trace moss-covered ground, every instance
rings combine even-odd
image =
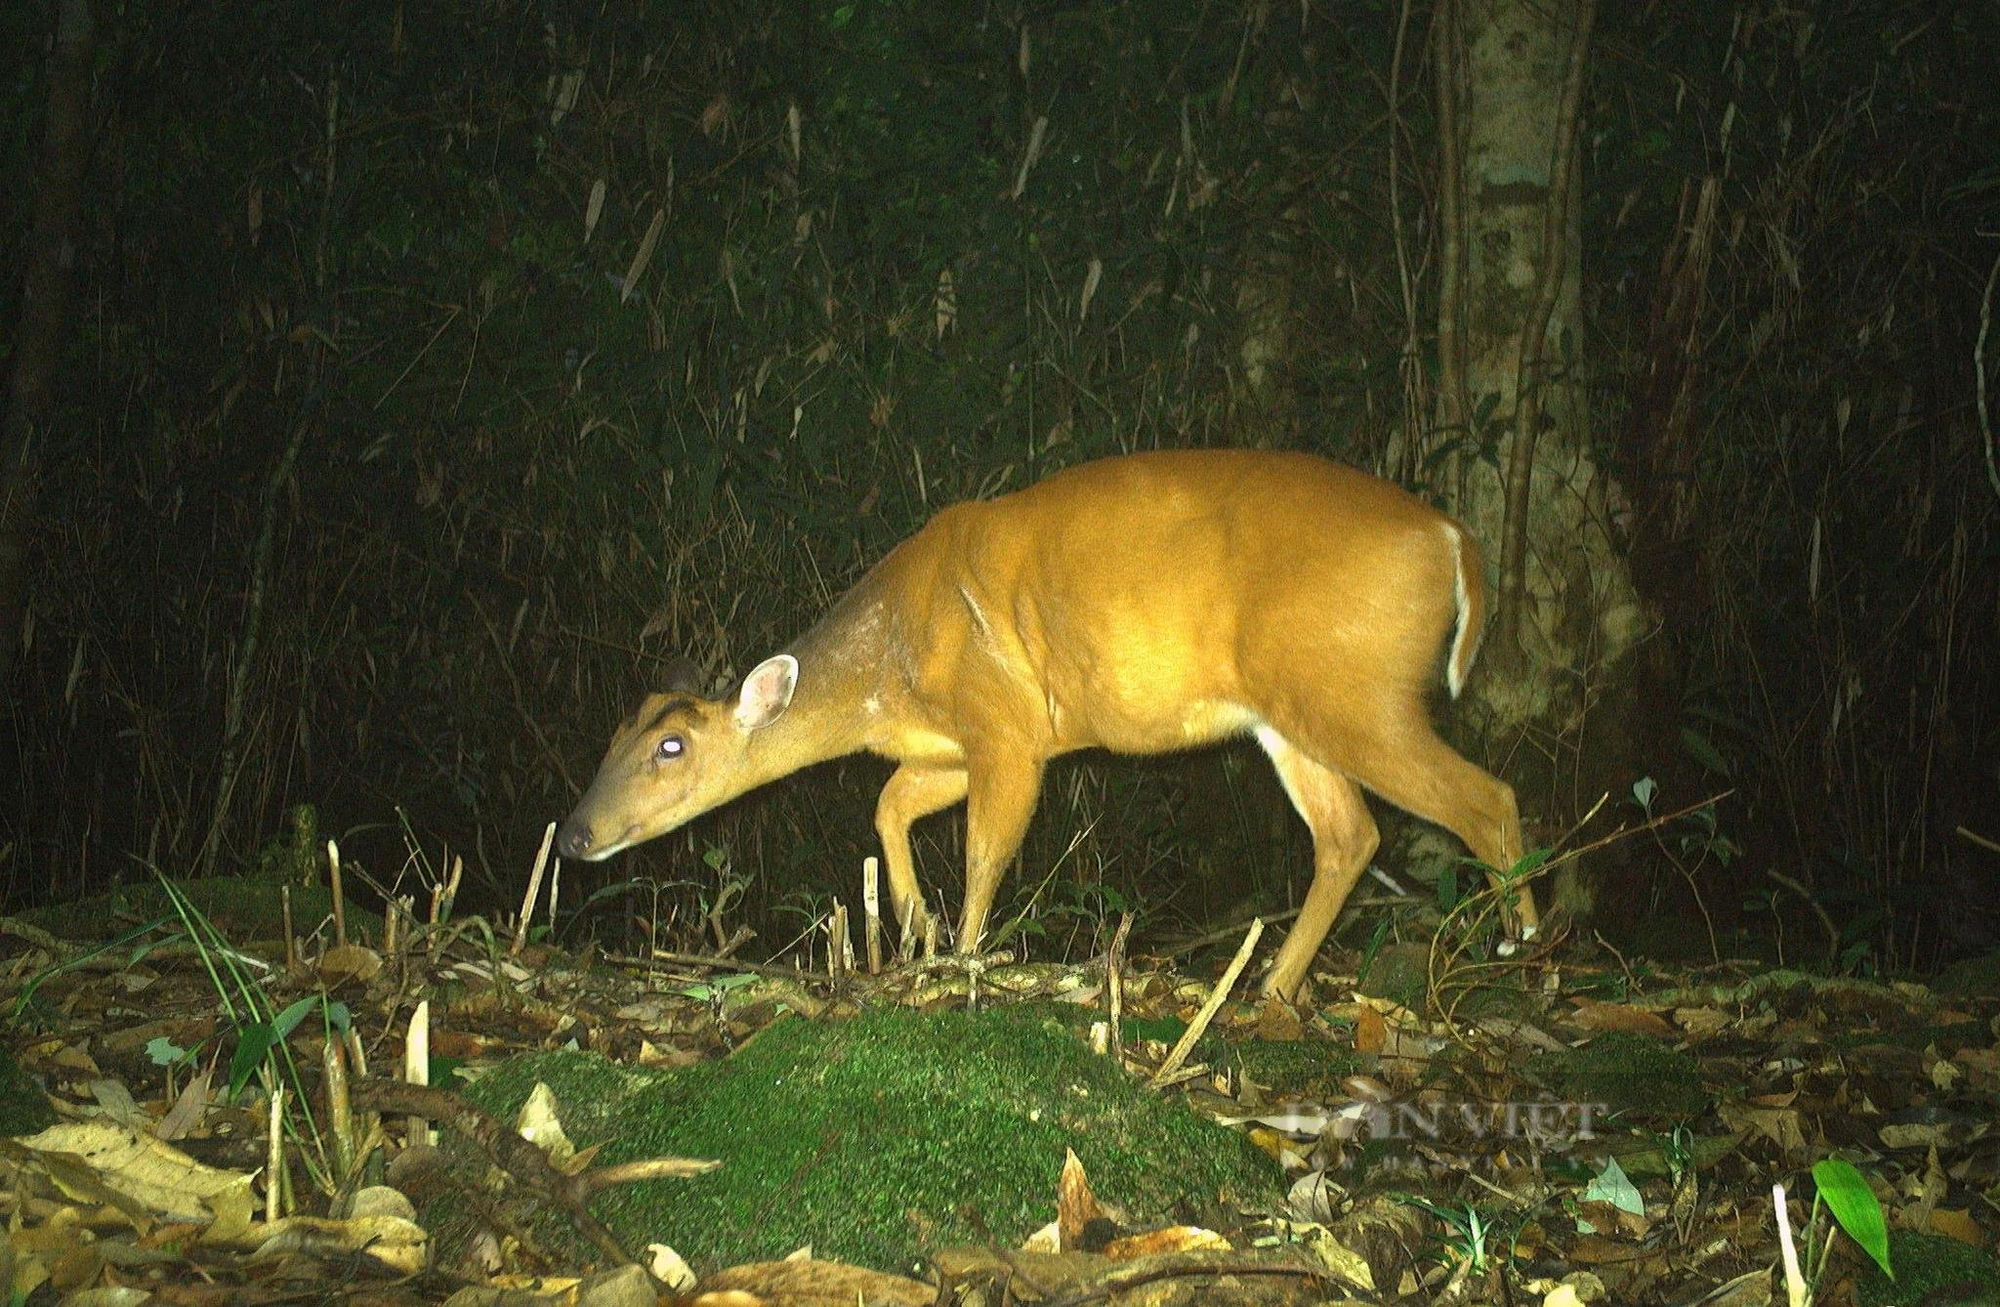
[[[1871,1263],[1856,1285],[1856,1301],[1860,1307],[1884,1307],[1911,1303],[1986,1304],[2000,1301],[2000,1267],[1990,1255],[1961,1241],[1941,1235],[1899,1229],[1889,1232],[1890,1252],[1896,1279],[1892,1282]]]
[[[1249,1080],[1272,1094],[1332,1101],[1346,1096],[1341,1080],[1366,1068],[1368,1060],[1355,1053],[1350,1045],[1323,1039],[1303,1039],[1291,1041],[1248,1040],[1235,1045],[1232,1051],[1237,1066]]]
[[[509,1118],[538,1080],[551,1085],[574,1144],[604,1143],[600,1163],[669,1155],[717,1159],[723,1168],[692,1180],[647,1182],[605,1194],[593,1206],[631,1247],[665,1241],[701,1268],[774,1257],[810,1242],[817,1254],[887,1269],[909,1269],[927,1249],[963,1242],[1015,1243],[1054,1216],[1056,1180],[1068,1148],[1077,1151],[1097,1195],[1143,1222],[1203,1210],[1221,1201],[1270,1202],[1280,1195],[1276,1166],[1245,1141],[1145,1088],[1077,1038],[1071,1010],[1032,1005],[979,1014],[882,1009],[843,1023],[780,1019],[726,1060],[661,1074],[631,1070],[587,1054],[547,1053],[513,1059],[478,1081],[470,1095],[484,1107]]]
[[[1700,1066],[1691,1056],[1648,1036],[1608,1031],[1582,1047],[1540,1054],[1528,1060],[1525,1075],[1569,1101],[1605,1103],[1615,1110],[1680,1118],[1696,1117],[1707,1109],[1709,1099],[1703,1088]]]

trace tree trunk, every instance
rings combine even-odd
[[[1649,624],[1610,521],[1621,495],[1592,455],[1582,357],[1580,207],[1576,151],[1581,61],[1593,0],[1445,0],[1437,32],[1441,145],[1441,236],[1446,243],[1440,305],[1440,417],[1445,430],[1462,438],[1456,511],[1486,544],[1500,602],[1476,699],[1486,733],[1524,795],[1524,809],[1561,823],[1589,805],[1624,763],[1631,651]],[[1558,886],[1558,898],[1581,907],[1570,887]]]
[[[60,359],[78,240],[83,176],[89,148],[90,77],[93,65],[94,27],[89,0],[62,0],[48,72],[41,173],[35,199],[33,226],[28,242],[10,388],[4,417],[0,417],[0,449],[5,461],[0,473],[0,687],[5,687],[23,639],[27,548],[34,535],[39,504],[37,441],[52,408],[54,379]]]

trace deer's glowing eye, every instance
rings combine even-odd
[[[685,742],[679,735],[668,735],[663,737],[656,748],[656,759],[662,761],[676,760],[684,754]]]

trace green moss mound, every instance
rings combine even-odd
[[[1254,1083],[1277,1095],[1331,1098],[1344,1096],[1340,1081],[1360,1071],[1366,1061],[1349,1046],[1320,1038],[1284,1042],[1253,1040],[1237,1044],[1233,1050],[1240,1071]]]
[[[1527,1075],[1568,1101],[1605,1103],[1615,1109],[1680,1118],[1694,1117],[1707,1110],[1708,1098],[1702,1087],[1699,1065],[1692,1057],[1648,1036],[1619,1032],[1602,1034],[1583,1047],[1538,1055],[1528,1061]]]
[[[927,1249],[964,1242],[1013,1244],[1054,1216],[1056,1180],[1068,1148],[1078,1152],[1096,1195],[1145,1221],[1224,1200],[1269,1202],[1280,1193],[1277,1168],[1244,1139],[1149,1091],[1077,1040],[1063,1014],[1027,1006],[980,1014],[878,1010],[837,1024],[782,1019],[724,1061],[667,1073],[635,1072],[586,1054],[537,1054],[513,1060],[478,1081],[470,1095],[488,1109],[509,1118],[539,1079],[555,1092],[569,1136],[580,1147],[603,1141],[602,1163],[666,1155],[720,1159],[722,1169],[691,1180],[648,1182],[603,1195],[594,1208],[632,1247],[665,1241],[701,1268],[777,1256],[810,1242],[818,1255],[889,1269],[909,1269]]]
[[[2000,1264],[1983,1251],[1947,1236],[1897,1229],[1889,1231],[1890,1259],[1898,1277],[1893,1283],[1872,1264],[1856,1285],[1857,1307],[1876,1307],[1923,1302],[1980,1303],[1994,1301],[2000,1294]]]

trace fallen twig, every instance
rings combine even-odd
[[[1174,1046],[1168,1057],[1148,1083],[1157,1089],[1172,1076],[1201,1037],[1245,968],[1263,931],[1264,921],[1256,917],[1252,922],[1238,951],[1189,1026]]]

